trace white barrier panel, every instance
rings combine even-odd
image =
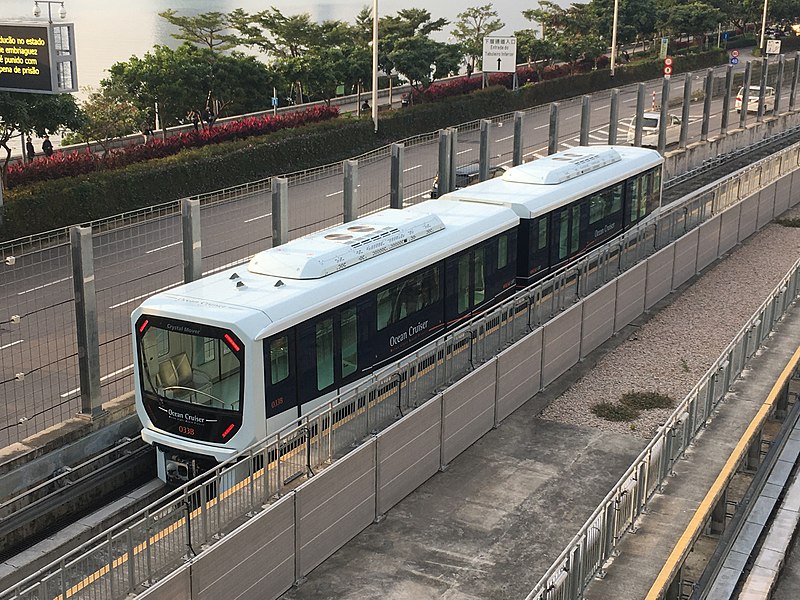
[[[774,212],[775,216],[780,216],[789,209],[791,200],[791,194],[792,190],[791,186],[792,182],[792,175],[788,174],[777,181],[775,185],[775,205]]]
[[[717,216],[699,226],[697,258],[696,261],[696,272],[700,272],[717,259],[719,255],[718,251],[719,247],[721,222],[721,217]]]
[[[295,505],[295,493],[290,493],[199,555],[195,560],[192,572],[193,600],[217,600],[221,598],[235,598],[239,600],[271,600],[277,598],[293,585],[295,578],[294,527]]]
[[[757,227],[759,230],[772,221],[775,215],[775,184],[772,184],[761,190],[759,194],[759,202],[757,223]]]
[[[721,221],[719,245],[718,252],[720,256],[730,251],[738,242],[739,224],[741,207],[739,203],[723,212],[720,216]]]
[[[754,233],[756,229],[758,208],[759,194],[755,194],[743,200],[740,204],[739,232],[738,237],[739,243]]]
[[[673,289],[677,289],[695,275],[696,271],[697,252],[698,244],[698,229],[694,229],[675,242],[675,252],[673,278]]]
[[[375,520],[375,439],[371,438],[341,459],[297,488],[295,502],[296,542],[296,575],[298,579],[306,575]]]
[[[674,267],[674,258],[675,244],[673,243],[652,255],[647,260],[647,275],[645,297],[645,310],[649,310],[657,303],[668,295],[672,289],[672,278]]]
[[[192,589],[191,574],[192,566],[187,564],[157,582],[142,592],[136,595],[136,599],[157,600],[192,600]]]
[[[543,328],[539,328],[534,331],[499,354],[497,358],[497,393],[495,424],[499,423],[541,390]]]
[[[442,397],[442,440],[441,465],[445,466],[493,427],[496,386],[496,375],[497,359],[493,358],[443,392]]]
[[[591,294],[583,300],[582,327],[582,336],[580,348],[580,357],[584,358],[613,335],[615,319],[615,308],[617,293],[617,281],[612,281]]]
[[[789,187],[789,203],[790,207],[793,207],[800,202],[800,193],[793,193],[800,185],[800,175],[796,169],[787,177],[791,177],[791,183]],[[796,178],[798,181],[794,182]]]
[[[577,363],[580,357],[580,349],[583,303],[577,303],[544,325],[543,340],[542,385],[544,388]]]
[[[614,331],[617,332],[629,324],[644,312],[647,275],[647,263],[643,262],[623,273],[617,280],[616,309],[614,315]]]
[[[377,514],[382,515],[413,491],[439,470],[441,453],[441,424],[442,398],[439,394],[377,435]]]

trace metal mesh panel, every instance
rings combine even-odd
[[[71,417],[80,410],[80,401],[71,391],[79,387],[71,258],[69,242],[65,236],[46,236],[40,240],[7,245],[3,248],[2,281],[0,288],[0,376],[0,445],[8,445]]]

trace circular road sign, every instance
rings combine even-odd
[[[664,64],[666,67],[670,67],[672,64],[672,58],[668,57],[664,59]]]
[[[739,56],[739,51],[735,49],[731,51],[731,56],[735,58]]]
[[[730,59],[730,63],[733,65],[734,65],[738,64],[739,60],[737,57],[733,57]]]
[[[665,66],[664,69],[664,74],[666,75],[670,75],[672,71],[671,67],[669,66]]]

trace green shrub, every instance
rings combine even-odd
[[[610,421],[631,421],[635,419],[639,416],[639,411],[634,407],[623,404],[607,402],[601,402],[593,405],[591,408],[592,413],[599,417],[603,418]]]
[[[637,392],[631,391],[623,394],[620,399],[620,404],[638,410],[645,410],[659,408],[671,408],[675,403],[673,399],[667,395],[656,392]]]

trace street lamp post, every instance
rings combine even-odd
[[[768,6],[768,0],[764,0],[764,4],[762,20],[762,24],[760,42],[760,46],[762,53],[765,53],[765,33],[767,16]]]
[[[378,130],[378,51],[378,0],[373,0],[373,26],[372,49],[372,117],[374,125],[374,130],[376,134]]]
[[[48,22],[52,24],[52,12],[51,5],[55,4],[60,5],[58,16],[62,19],[66,18],[66,11],[63,0],[34,0],[33,16],[38,18],[41,14],[41,9],[39,4],[46,4],[48,11]]]
[[[617,48],[617,28],[618,18],[619,0],[614,0],[612,35],[611,59],[610,62],[610,77],[614,77]]]

